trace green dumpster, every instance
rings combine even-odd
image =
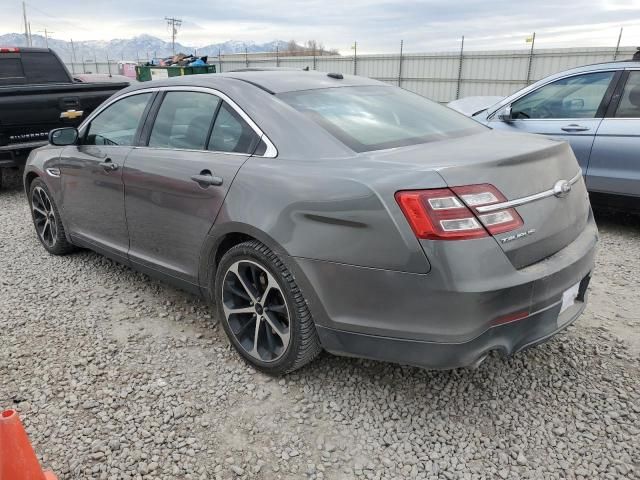
[[[201,74],[216,73],[216,65],[207,65],[205,66],[194,66],[190,67],[172,66],[167,67],[159,66],[136,66],[136,77],[139,82],[148,81],[178,76],[186,75]]]

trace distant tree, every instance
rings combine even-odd
[[[307,40],[303,45],[299,44],[293,39],[288,42],[286,47],[282,54],[289,56],[309,56],[314,55],[318,56],[327,55],[338,55],[338,51],[335,49],[329,50],[325,49],[323,43],[316,40]]]

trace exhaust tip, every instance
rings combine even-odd
[[[485,353],[479,357],[472,363],[467,367],[468,369],[475,370],[479,368],[481,364],[485,361],[488,356],[488,352],[486,353]]]

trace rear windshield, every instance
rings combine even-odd
[[[473,134],[486,128],[475,121],[423,97],[399,88],[382,86],[364,86],[362,87],[342,87],[281,93],[277,96],[297,110],[307,115],[354,151],[363,152],[411,145]]]
[[[70,79],[66,69],[57,57],[51,53],[47,52],[23,52],[21,55],[24,72],[27,79],[28,83],[38,84],[47,83],[69,83]]]

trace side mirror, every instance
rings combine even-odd
[[[73,127],[69,127],[65,128],[60,128],[50,131],[48,138],[50,144],[57,146],[65,146],[72,145],[76,144],[79,135],[77,129]]]
[[[511,105],[507,105],[498,116],[499,120],[509,123],[509,122],[513,121]]]

